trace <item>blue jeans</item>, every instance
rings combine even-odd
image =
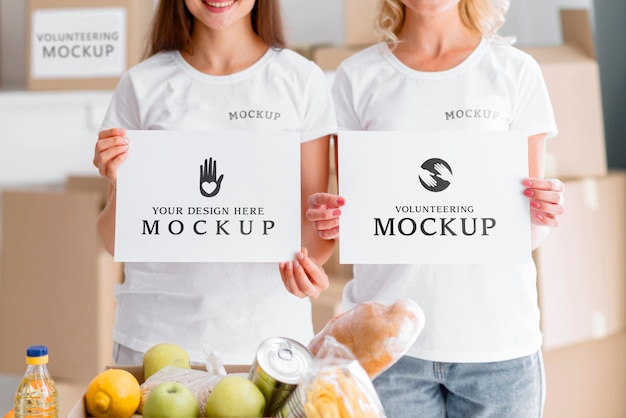
[[[405,356],[374,380],[374,384],[388,418],[471,418],[480,417],[509,418],[537,418],[542,417],[545,397],[545,379],[542,353],[539,351],[533,355],[511,360],[487,363],[444,363],[427,361]]]

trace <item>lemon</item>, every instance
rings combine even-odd
[[[131,417],[135,412],[139,406],[141,394],[140,391],[140,386],[136,378],[129,372],[125,370],[112,368],[104,371],[97,375],[90,383],[85,395],[85,404],[87,411],[91,416],[98,417]]]

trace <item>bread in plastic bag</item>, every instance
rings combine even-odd
[[[326,336],[308,371],[303,375],[297,387],[281,410],[283,417],[296,418],[385,418],[384,410],[369,376],[348,348],[338,342],[332,337]]]
[[[416,340],[424,325],[425,320],[423,312],[417,303],[409,299],[399,299],[392,302],[380,302],[372,301],[359,304],[351,309],[332,318],[320,332],[316,334],[309,344],[309,348],[314,355],[318,352],[326,336],[331,336],[350,350],[361,365],[372,379],[390,367],[404,355]]]

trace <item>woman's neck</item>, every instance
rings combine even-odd
[[[398,59],[411,68],[422,71],[441,71],[450,69],[458,65],[468,57],[480,42],[481,38],[480,34],[472,31],[463,25],[458,14],[458,10],[455,8],[443,13],[432,16],[425,16],[408,10],[404,25],[399,35],[400,42],[394,52]]]
[[[201,72],[212,75],[229,75],[243,70],[249,67],[259,60],[265,53],[269,47],[254,32],[251,26],[237,26],[217,31],[209,29],[201,25],[197,25],[192,36],[191,44],[180,53],[188,63]]]

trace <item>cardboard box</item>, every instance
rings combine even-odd
[[[0,85],[3,89],[24,88],[26,80],[26,39],[25,41],[26,4],[24,0],[1,0],[0,5],[0,50],[1,70]]]
[[[1,52],[4,48],[3,47],[3,37],[1,29],[0,31],[0,87],[2,86],[3,76],[3,63],[2,52]],[[0,4],[0,27],[4,26],[3,22],[4,16],[2,11],[2,7]]]
[[[342,312],[342,299],[343,289],[349,278],[343,277],[339,277],[329,274],[329,278],[330,284],[328,289],[323,292],[319,297],[312,301],[312,312],[314,331],[316,333],[320,332],[331,319]]]
[[[76,175],[68,175],[66,182],[66,188],[70,191],[74,191],[97,192],[101,199],[101,206],[104,207],[108,196],[109,182],[98,176]]]
[[[317,46],[312,48],[312,60],[320,66],[322,70],[331,71],[336,70],[339,64],[345,59],[368,46],[369,45],[359,45],[355,46]]]
[[[72,380],[68,381],[64,380],[56,379],[55,382],[58,394],[58,418],[66,418],[70,412],[84,395],[85,389],[89,384],[91,380],[81,380],[83,381]]]
[[[360,46],[377,42],[377,38],[374,29],[374,21],[376,17],[378,8],[379,0],[344,0],[344,27],[345,45],[351,46],[355,45]]]
[[[626,331],[626,241],[626,171],[612,171],[605,177],[565,181],[565,212],[559,219],[559,227],[551,231],[546,241],[534,253],[538,274],[538,285],[545,350],[550,350],[591,340],[603,338]]]
[[[58,0],[28,0],[27,27],[27,89],[32,90],[69,89],[109,89],[114,88],[123,72],[141,60],[145,49],[148,29],[153,12],[153,0]]]
[[[0,187],[15,187],[45,184],[63,184],[69,175],[76,173],[98,175],[98,170],[93,164],[94,150],[100,128],[113,93],[107,90],[91,91],[82,90],[48,91],[37,92],[22,90],[2,92],[0,96],[0,129],[3,148],[0,154]]]
[[[626,334],[620,334],[613,337],[572,346],[544,353],[544,361],[546,372],[546,401],[544,418],[555,418],[626,417],[626,354]]]
[[[0,347],[0,372],[20,374],[24,372],[25,349],[32,344],[47,344],[50,351],[49,369],[54,379],[81,380],[89,379],[108,364],[112,364],[112,338],[115,304],[113,289],[115,284],[122,281],[122,264],[113,262],[113,258],[102,247],[96,228],[97,218],[104,204],[103,186],[99,184],[92,189],[73,189],[68,187],[5,189],[2,194],[2,245],[0,257],[0,333],[2,340]]]
[[[331,288],[335,284],[342,289],[347,281],[352,278],[353,268],[353,264],[339,264],[339,246],[336,244],[334,250],[329,259],[323,266],[331,282]],[[336,194],[338,193],[337,175],[336,166],[336,151],[335,142],[331,141],[329,156],[329,184],[328,189],[329,193]],[[339,302],[341,301],[341,297],[339,297]]]
[[[599,70],[594,47],[593,35],[588,10],[561,10],[561,21],[563,46],[524,47],[520,48],[532,55],[539,62],[552,101],[559,134],[547,142],[546,176],[564,179],[588,176],[604,176],[607,172],[607,166],[603,116]]]
[[[85,400],[84,395],[72,408],[66,418],[83,418],[89,416],[85,409]],[[138,365],[133,365],[131,366],[108,366],[105,368],[118,368],[126,370],[133,374],[140,384],[144,382],[143,375],[143,367]],[[250,365],[225,365],[226,373],[248,373],[250,369]],[[205,370],[204,365],[193,365],[193,369]],[[139,414],[135,414],[134,417],[139,417]]]

